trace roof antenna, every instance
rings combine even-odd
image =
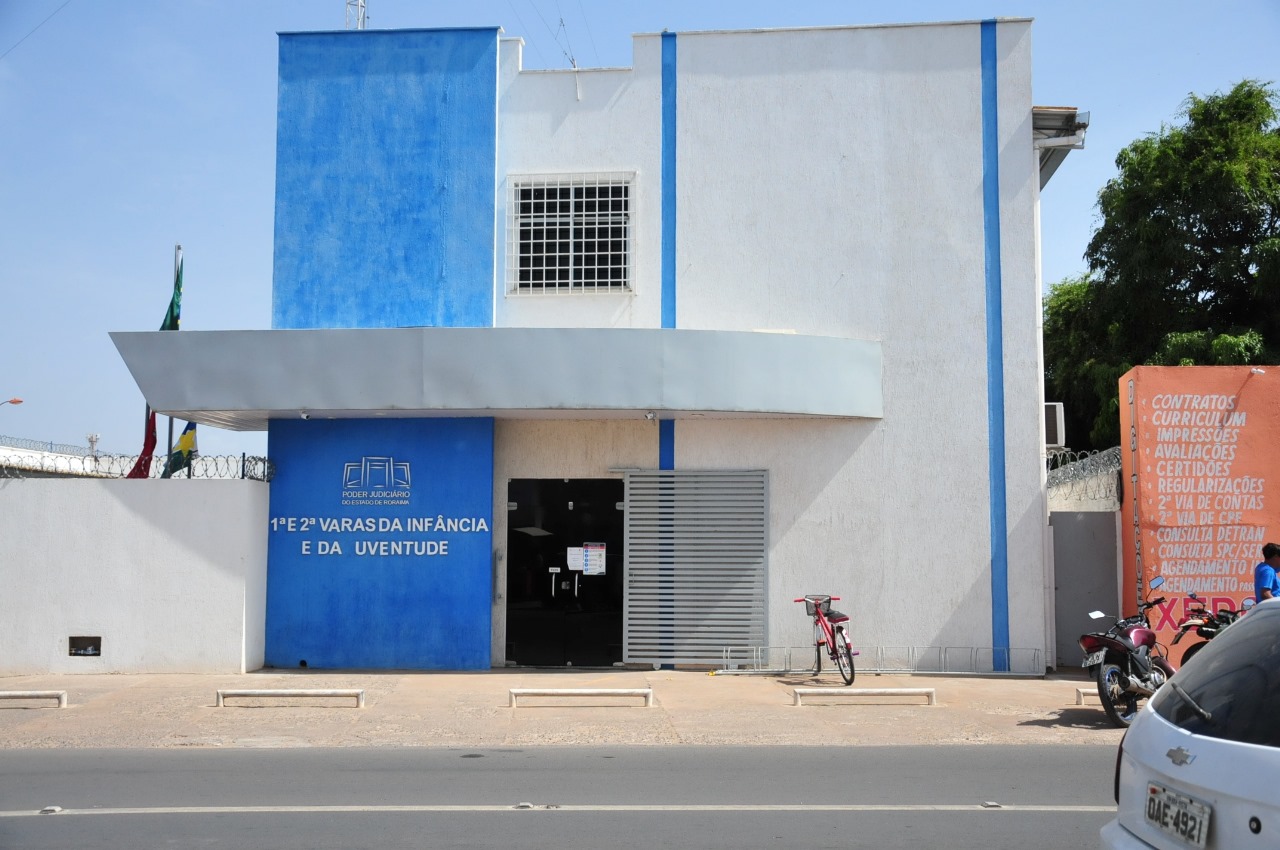
[[[563,31],[565,38],[565,47],[562,47],[562,52],[569,61],[571,68],[577,71],[577,66],[570,41],[565,21],[562,16],[559,20],[559,27],[555,36],[556,43],[559,45],[559,34]]]
[[[364,30],[366,25],[366,0],[346,0],[345,7],[345,29],[349,30],[353,28],[353,23],[356,30]]]

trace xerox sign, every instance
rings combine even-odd
[[[405,419],[401,420],[273,421],[269,432],[270,452],[277,471],[271,485],[267,586],[266,664],[277,667],[410,669],[486,669],[490,661],[490,633],[493,424],[491,419]]]

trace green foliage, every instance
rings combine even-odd
[[[1101,290],[1086,276],[1064,280],[1052,286],[1045,300],[1043,333],[1046,370],[1046,397],[1050,400],[1063,402],[1067,435],[1089,435],[1094,428],[1099,399],[1107,397],[1106,387],[1114,396],[1116,383],[1127,367],[1117,372],[1117,365],[1110,362],[1107,319],[1099,298]],[[1073,436],[1072,444],[1082,442]],[[1105,442],[1106,435],[1098,435]]]
[[[1148,365],[1242,365],[1259,362],[1264,355],[1263,337],[1255,330],[1248,330],[1238,335],[1223,334],[1215,335],[1209,329],[1189,332],[1175,332],[1166,335],[1157,351],[1148,361]]]
[[[1211,332],[1203,330],[1188,332],[1176,332],[1167,334],[1156,352],[1148,361],[1148,365],[1177,366],[1203,365],[1208,362],[1213,341]]]
[[[1241,365],[1263,362],[1264,342],[1260,333],[1254,330],[1249,330],[1237,336],[1225,334],[1220,335],[1211,342],[1212,363],[1216,365]]]
[[[1071,440],[1077,448],[1105,448],[1118,442],[1118,378],[1134,364],[1180,365],[1280,363],[1280,137],[1276,94],[1269,85],[1245,80],[1225,94],[1188,97],[1181,122],[1133,142],[1116,157],[1118,173],[1098,194],[1101,222],[1086,250],[1089,274],[1053,285],[1043,302],[1047,398],[1064,402],[1069,417],[1068,434],[1089,434],[1088,447]]]

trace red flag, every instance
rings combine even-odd
[[[148,408],[148,416],[142,452],[135,464],[125,478],[140,478],[144,479],[149,477],[152,461],[157,439],[156,432],[156,413]]]

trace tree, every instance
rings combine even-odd
[[[1118,378],[1131,367],[1129,361],[1116,360],[1115,347],[1108,343],[1108,331],[1113,328],[1102,305],[1103,289],[1088,274],[1080,277],[1066,279],[1052,286],[1044,302],[1044,321],[1043,328],[1046,398],[1063,403],[1066,431],[1075,446],[1082,448],[1114,445],[1113,432],[1118,432],[1118,425],[1109,433],[1104,428],[1098,434],[1098,423],[1109,421],[1105,413],[1115,395]]]
[[[1280,135],[1276,94],[1269,84],[1245,80],[1226,93],[1188,99],[1181,114],[1183,121],[1130,143],[1116,158],[1118,173],[1098,194],[1101,222],[1085,250],[1089,274],[1053,285],[1043,302],[1047,397],[1063,402],[1079,434],[1088,433],[1088,449],[1118,444],[1118,378],[1132,366],[1280,363]]]

